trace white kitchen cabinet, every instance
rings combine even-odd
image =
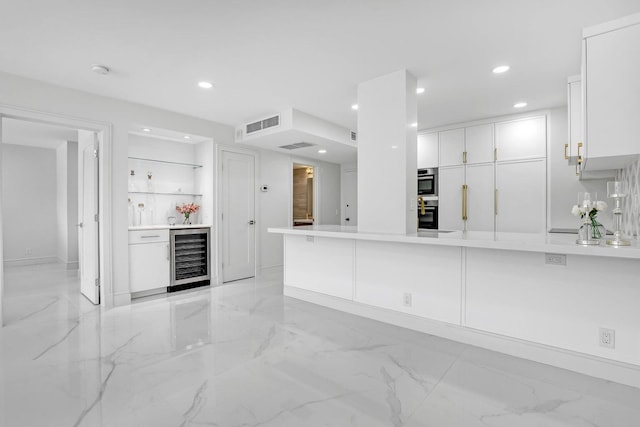
[[[489,164],[471,165],[467,165],[465,174],[467,189],[467,212],[466,229],[472,231],[494,231],[494,222],[495,218],[494,209],[494,163]]]
[[[526,161],[497,163],[495,167],[496,191],[496,232],[542,233],[546,232],[546,159],[541,159]]]
[[[537,116],[495,123],[495,135],[496,161],[508,161],[529,159],[546,157],[546,116]]]
[[[465,166],[457,166],[455,167],[441,167],[439,170],[439,193],[438,216],[438,228],[445,230],[464,230],[464,221],[462,217],[462,204],[463,186],[465,183]]]
[[[150,294],[154,290],[161,292],[165,292],[170,283],[170,260],[169,229],[152,230],[129,230],[129,281],[131,293],[146,292]]]
[[[463,155],[465,148],[465,128],[459,128],[450,130],[439,132],[439,167],[448,166],[463,165]]]
[[[418,169],[431,168],[437,168],[439,160],[438,133],[434,131],[433,133],[423,134],[418,134],[417,143],[417,165]]]
[[[564,156],[570,165],[576,165],[578,157],[583,155],[582,148],[579,144],[582,145],[583,141],[582,135],[583,131],[582,126],[582,84],[580,75],[568,77],[568,94],[567,98],[568,104],[568,141],[565,146],[564,151]],[[554,153],[551,155],[558,155],[558,153]]]
[[[585,162],[583,167],[587,170],[616,169],[624,167],[640,155],[640,144],[637,139],[640,134],[640,78],[640,14],[636,14],[622,19],[583,30],[583,84],[584,96]]]
[[[465,127],[465,163],[468,164],[489,163],[494,161],[494,124],[492,123],[487,124]]]

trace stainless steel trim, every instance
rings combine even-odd
[[[177,229],[170,229],[170,251],[171,255],[170,272],[171,275],[170,280],[170,286],[180,285],[186,283],[197,282],[211,279],[211,258],[210,247],[211,243],[210,236],[210,227],[203,227],[201,228]],[[175,250],[176,240],[176,235],[187,235],[189,234],[206,234],[206,243],[205,247],[206,251],[206,275],[191,277],[183,279],[176,279],[176,254]]]

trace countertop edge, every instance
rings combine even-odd
[[[383,242],[421,244],[439,246],[445,246],[545,253],[552,253],[630,259],[640,259],[640,249],[636,240],[632,241],[632,246],[626,247],[620,247],[606,246],[604,242],[597,246],[584,246],[575,244],[575,235],[542,234],[510,233],[496,233],[494,240],[474,238],[463,232],[454,232],[441,235],[427,236],[360,232],[354,228],[335,226],[341,228],[331,229],[319,229],[304,227],[268,227],[267,232],[288,235],[298,235]]]
[[[146,230],[177,229],[181,229],[202,228],[212,228],[212,225],[208,224],[192,224],[188,225],[180,224],[173,225],[163,224],[161,225],[139,226],[132,226],[128,227],[128,231],[142,231]]]

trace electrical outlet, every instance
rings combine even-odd
[[[615,330],[611,329],[603,328],[599,328],[599,345],[603,347],[611,348],[615,348]]]
[[[545,264],[554,265],[559,265],[566,266],[566,255],[562,254],[559,254],[545,253]]]
[[[32,253],[32,248],[29,248],[29,247],[25,249],[25,253],[28,255],[31,255]]]
[[[412,305],[412,294],[410,293],[404,293],[403,298],[403,305],[407,307],[411,307]]]
[[[306,236],[306,241],[312,243],[314,242],[314,236]]]

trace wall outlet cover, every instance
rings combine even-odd
[[[606,328],[599,328],[599,345],[603,347],[614,349],[615,347],[615,330]]]

